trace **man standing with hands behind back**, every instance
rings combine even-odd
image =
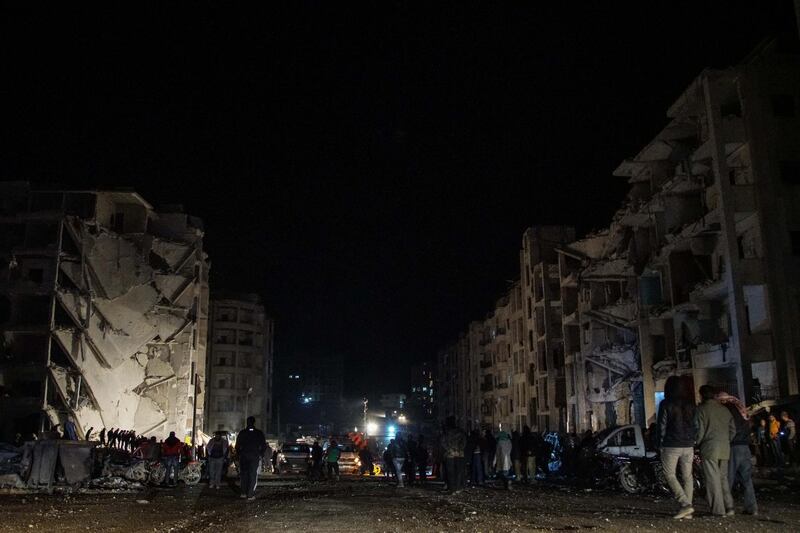
[[[728,479],[728,472],[730,456],[730,444],[736,433],[735,423],[731,414],[715,397],[717,392],[712,385],[703,385],[699,390],[702,401],[696,410],[697,443],[700,449],[704,474],[706,482],[706,494],[709,506],[713,515],[720,516],[732,516],[734,512],[734,504]]]

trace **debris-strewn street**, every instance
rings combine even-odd
[[[205,485],[173,490],[155,489],[135,493],[54,495],[0,495],[0,531],[55,531],[64,532],[107,531],[223,531],[230,532],[257,531],[484,531],[561,531],[580,530],[619,531],[800,531],[800,506],[793,492],[768,488],[759,492],[760,516],[739,515],[729,518],[710,518],[703,503],[696,498],[696,516],[693,520],[675,521],[670,516],[675,503],[661,497],[628,495],[609,491],[596,492],[551,485],[532,488],[518,486],[508,492],[493,488],[468,490],[456,495],[443,494],[438,484],[399,490],[384,481],[369,479],[310,484],[304,481],[272,478],[259,486],[257,501],[249,502],[240,500],[233,484],[221,490],[211,490]]]

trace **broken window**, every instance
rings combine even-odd
[[[792,118],[796,116],[795,105],[795,100],[793,95],[789,94],[776,94],[770,96],[770,100],[773,116],[781,118]]]
[[[659,305],[663,304],[663,298],[661,286],[661,279],[660,275],[647,275],[641,277],[639,281],[639,288],[641,305]]]

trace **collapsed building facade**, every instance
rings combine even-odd
[[[575,241],[572,228],[556,226],[533,227],[523,234],[520,269],[524,306],[524,349],[520,360],[526,372],[511,372],[509,385],[515,392],[509,418],[483,416],[482,425],[498,427],[498,419],[517,428],[527,424],[540,430],[580,431],[630,423],[645,425],[653,422],[667,376],[688,375],[697,387],[709,382],[751,405],[798,394],[797,366],[800,361],[800,233],[800,66],[795,48],[776,38],[763,44],[740,65],[728,69],[703,71],[667,110],[668,124],[636,156],[622,162],[612,174],[629,182],[628,197],[607,228]],[[496,355],[483,357],[496,347],[485,339],[470,357],[505,377]],[[458,380],[453,374],[442,374],[440,390],[448,391],[447,381]],[[458,409],[440,396],[440,407]]]
[[[88,430],[115,427],[164,437],[171,430],[182,437],[203,428],[203,387],[206,364],[209,260],[203,250],[203,228],[201,220],[183,213],[179,205],[157,211],[136,192],[35,190],[26,182],[7,182],[0,191],[2,240],[0,244],[0,302],[2,413],[4,438],[14,431],[28,434],[72,421],[81,439]]]

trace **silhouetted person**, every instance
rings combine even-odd
[[[251,416],[247,418],[247,427],[238,433],[236,444],[236,449],[239,459],[241,489],[242,493],[240,497],[250,500],[255,500],[255,490],[257,485],[259,462],[265,451],[267,446],[265,437],[262,431],[255,428],[255,417]]]
[[[169,486],[176,486],[178,479],[178,469],[183,446],[180,440],[175,436],[175,432],[170,432],[169,436],[164,442],[162,446],[162,456],[164,460],[166,468],[166,481]]]

